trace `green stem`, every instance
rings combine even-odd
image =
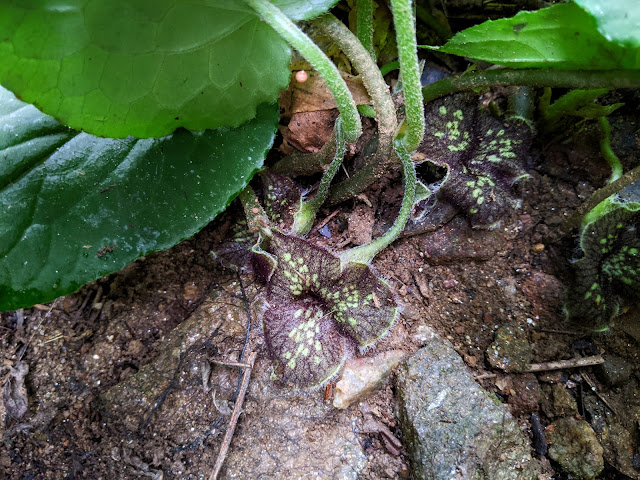
[[[612,170],[609,183],[613,182],[623,175],[623,168],[619,159],[611,148],[610,140],[611,130],[610,124],[607,118],[603,116],[604,117],[598,117],[598,121],[602,132],[600,143],[601,152],[610,166]]]
[[[535,104],[534,106],[535,93],[534,88],[530,86],[516,86],[508,98],[509,116],[512,119],[517,119],[523,121],[531,128],[534,124],[534,116]]]
[[[394,160],[393,153],[393,137],[397,129],[397,124],[394,105],[389,93],[388,87],[376,65],[357,39],[346,26],[332,15],[325,15],[313,20],[312,25],[322,34],[329,37],[345,54],[362,77],[363,83],[371,98],[376,115],[378,126],[378,145],[375,155],[359,170],[347,180],[332,187],[328,202],[334,204],[350,198],[364,190],[382,176]]]
[[[409,152],[415,151],[422,141],[425,130],[425,125],[423,99],[420,78],[420,72],[417,54],[417,46],[415,25],[411,0],[391,0],[391,4],[395,27],[399,61],[404,93],[407,130],[404,141]]]
[[[327,14],[313,20],[312,24],[321,34],[325,35],[341,49],[361,76],[364,85],[371,99],[378,125],[378,145],[376,153],[372,159],[368,162],[373,164],[374,175],[390,161],[393,148],[393,137],[397,129],[397,123],[395,115],[395,108],[389,92],[389,88],[375,63],[367,51],[349,29],[333,15]]]
[[[362,132],[361,120],[354,100],[337,68],[318,46],[297,26],[281,11],[267,0],[243,0],[249,5],[282,37],[298,51],[315,69],[323,78],[334,97],[343,120],[344,135],[347,142],[354,142],[359,138]]]
[[[640,165],[623,175],[619,178],[593,193],[578,209],[576,209],[558,229],[556,235],[549,241],[554,242],[565,236],[574,228],[578,227],[588,213],[605,200],[640,178]]]
[[[265,212],[258,200],[252,188],[248,185],[245,189],[241,191],[238,197],[242,203],[246,218],[249,231],[253,233],[261,233],[266,237],[271,237],[272,235],[269,222]]]
[[[425,103],[437,98],[450,94],[471,89],[507,85],[514,85],[544,87],[554,87],[588,89],[595,88],[635,88],[640,87],[640,70],[597,71],[548,70],[530,69],[515,70],[505,69],[498,69],[485,71],[468,73],[440,80],[422,88]]]
[[[336,121],[334,132],[336,132],[335,141],[335,153],[334,158],[326,171],[321,178],[320,184],[314,197],[310,200],[305,200],[301,202],[299,210],[294,215],[294,221],[292,231],[295,235],[304,235],[309,232],[315,220],[316,214],[318,210],[326,200],[331,182],[342,163],[346,150],[346,143],[340,133],[340,116]]]
[[[375,53],[373,45],[373,22],[374,4],[373,0],[358,0],[357,5],[357,37],[361,44],[368,53],[373,61],[375,61]]]
[[[404,175],[404,195],[401,207],[397,218],[392,226],[385,234],[369,243],[361,246],[350,249],[341,253],[340,258],[343,264],[350,262],[369,264],[376,255],[394,241],[402,232],[409,217],[414,202],[416,186],[416,175],[415,166],[407,149],[405,143],[400,138],[395,141],[396,153],[400,159],[403,167]]]
[[[314,153],[304,153],[297,151],[275,163],[271,168],[272,172],[291,176],[302,175],[312,175],[322,171],[330,161],[330,159],[335,157],[336,147],[336,128],[334,128],[331,135],[327,141],[319,151]]]

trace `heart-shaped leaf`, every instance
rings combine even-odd
[[[274,230],[268,249],[270,256],[276,259],[268,276],[267,308],[263,316],[263,325],[269,352],[276,365],[276,374],[284,384],[296,389],[307,389],[319,386],[336,373],[344,361],[346,340],[362,348],[372,344],[389,331],[396,318],[398,307],[388,284],[374,274],[368,266],[360,264],[341,265],[341,261],[331,253],[303,239],[286,235]]]
[[[0,83],[64,124],[99,136],[121,138],[131,135],[142,138],[166,136],[180,126],[197,131],[225,126],[237,126],[254,117],[258,104],[276,102],[280,91],[289,83],[290,48],[268,24],[260,20],[249,7],[239,0],[207,0],[196,2],[157,0],[150,2],[123,0],[70,0],[62,3],[23,1],[0,2]],[[336,0],[274,0],[294,21],[321,14],[335,4]]]
[[[272,144],[279,115],[277,105],[261,106],[255,119],[235,129],[227,127],[198,133],[180,129],[168,137],[156,139],[104,139],[65,128],[33,107],[20,102],[7,89],[0,89],[0,310],[12,309],[50,300],[73,291],[88,282],[120,269],[142,255],[169,247],[194,234],[222,211],[262,165],[266,152]]]

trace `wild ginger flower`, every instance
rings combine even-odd
[[[275,364],[275,375],[286,385],[295,389],[307,389],[319,386],[333,376],[340,369],[346,358],[349,342],[355,342],[361,349],[370,346],[387,333],[394,322],[399,309],[388,284],[374,274],[367,265],[351,263],[345,265],[333,254],[300,238],[286,235],[274,230],[267,252],[257,252],[268,265],[266,275],[268,279],[267,304],[262,320],[268,351]]]

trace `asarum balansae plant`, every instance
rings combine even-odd
[[[424,161],[447,169],[445,177],[435,187],[428,185],[429,189],[436,194],[437,201],[450,204],[467,216],[473,227],[494,228],[507,211],[519,208],[521,201],[514,193],[513,186],[528,175],[525,168],[527,155],[531,142],[530,128],[511,125],[483,110],[475,107],[474,96],[466,94],[456,94],[428,103],[425,112],[427,131],[424,140],[417,150],[424,157]],[[414,212],[419,212],[417,221],[428,212],[423,206],[433,201],[429,196],[414,206]]]
[[[336,374],[345,360],[350,346],[355,345],[363,349],[373,344],[389,331],[396,318],[398,307],[388,284],[373,273],[369,266],[358,263],[343,264],[340,259],[328,251],[312,244],[306,240],[273,230],[266,251],[256,251],[255,255],[262,256],[268,285],[266,303],[262,321],[268,351],[275,364],[275,376],[286,386],[296,389],[306,389],[318,386]]]
[[[630,300],[637,300],[640,296],[640,238],[637,230],[640,213],[640,187],[636,182],[604,201],[586,215],[580,235],[581,258],[574,263],[575,281],[567,291],[565,307],[568,319],[574,323],[585,324],[596,330],[606,330],[614,319],[620,312],[622,306]]]
[[[343,259],[303,238],[284,233],[282,229],[291,229],[301,198],[298,188],[292,180],[284,176],[266,172],[261,175],[264,212],[255,198],[245,194],[241,197],[248,212],[249,222],[243,221],[235,222],[228,240],[215,252],[215,256],[225,265],[254,272],[266,282],[267,288],[265,308],[262,314],[262,325],[269,354],[274,363],[274,377],[284,385],[293,389],[309,389],[320,386],[338,372],[347,357],[354,348],[363,350],[372,345],[389,331],[395,321],[399,308],[389,285],[374,273],[369,265]],[[249,225],[263,225],[250,231]]]

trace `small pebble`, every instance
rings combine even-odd
[[[545,245],[542,243],[536,243],[536,244],[532,246],[531,251],[534,253],[538,254],[543,252],[545,248]]]

